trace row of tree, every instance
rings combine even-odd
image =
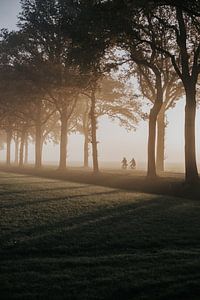
[[[166,112],[169,108],[174,106],[181,97],[185,96],[186,100],[185,115],[185,157],[186,179],[189,184],[198,181],[195,146],[195,118],[197,102],[197,91],[200,68],[200,6],[199,1],[142,1],[114,1],[48,0],[43,1],[31,0],[22,0],[22,12],[19,18],[19,30],[15,32],[2,31],[0,45],[0,74],[1,126],[6,130],[7,142],[7,158],[8,164],[10,159],[9,151],[11,139],[19,141],[20,136],[20,165],[23,165],[24,149],[28,137],[34,136],[36,147],[36,154],[35,163],[37,168],[41,166],[42,144],[51,137],[54,141],[60,141],[60,168],[66,168],[66,158],[67,134],[71,131],[82,131],[85,136],[85,167],[88,163],[88,143],[92,142],[93,165],[94,171],[98,173],[98,160],[96,131],[97,127],[97,116],[104,114],[119,119],[121,124],[129,128],[135,128],[139,120],[146,116],[142,111],[143,97],[151,102],[152,106],[149,114],[148,165],[147,176],[154,179],[157,175],[156,171],[164,170],[164,141],[166,122]],[[134,75],[137,80],[142,97],[135,93],[136,89],[135,80],[132,92],[123,79]],[[156,156],[156,127],[157,129],[157,159]],[[114,74],[118,70],[117,79]]]
[[[19,164],[20,167],[27,163],[28,151],[28,142],[35,143],[35,166],[39,169],[42,165],[42,153],[43,145],[50,141],[60,145],[60,154],[59,169],[65,169],[67,161],[67,153],[68,135],[77,132],[84,135],[84,166],[88,168],[89,154],[89,145],[92,141],[91,130],[92,118],[95,118],[95,125],[94,132],[96,133],[98,118],[106,115],[112,120],[117,120],[119,124],[129,130],[135,129],[142,115],[139,102],[133,98],[128,88],[117,80],[110,77],[104,77],[98,83],[98,88],[95,92],[95,110],[92,112],[91,92],[88,88],[80,90],[77,98],[67,99],[68,103],[59,95],[50,97],[46,95],[40,98],[31,91],[31,95],[24,94],[25,82],[20,88],[23,91],[19,98],[19,89],[16,94],[16,88],[12,82],[9,92],[6,93],[7,105],[1,113],[2,118],[1,123],[1,137],[2,147],[6,144],[6,151],[7,155],[6,160],[7,165],[11,165],[11,141],[14,141],[15,147],[15,157],[14,161],[15,165]],[[14,94],[18,100],[13,101]],[[96,160],[98,169],[98,156]],[[2,91],[2,97],[5,91]],[[26,93],[30,93],[29,89]],[[17,84],[19,79],[17,77]],[[97,143],[92,147],[94,148]],[[66,90],[64,96],[66,96]]]

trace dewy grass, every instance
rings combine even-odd
[[[1,224],[0,248],[1,270],[1,299],[152,299],[180,299],[200,299],[200,202],[195,200],[135,192],[88,184],[68,182],[15,174],[1,173],[0,186]]]

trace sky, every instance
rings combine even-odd
[[[123,156],[126,156],[129,161],[133,156],[141,167],[147,160],[148,123],[143,121],[139,125],[136,131],[134,131],[127,133],[125,129],[120,127],[117,123],[112,122],[107,118],[105,117],[100,119],[98,125],[98,133],[99,160],[101,161],[120,162]],[[170,163],[184,163],[184,99],[181,99],[174,109],[170,109],[167,114],[167,118],[169,123],[167,127],[165,140],[166,142],[166,166]],[[11,30],[16,28],[17,20],[17,16],[20,10],[20,0],[0,0],[0,28],[6,27]],[[68,157],[69,161],[82,161],[83,157],[83,137],[78,134],[72,134],[69,139],[69,146]],[[43,159],[46,161],[57,161],[59,157],[59,147],[57,146],[49,145],[44,147]],[[200,163],[200,140],[200,136],[197,135],[197,158]],[[197,131],[200,132],[200,113],[198,110],[197,115]],[[34,154],[34,148],[31,144],[29,148],[30,152],[30,156]]]
[[[8,28],[11,30],[15,28],[16,27],[17,19],[16,15],[17,15],[20,10],[20,1],[18,0],[0,0],[0,28],[4,28],[2,27]]]

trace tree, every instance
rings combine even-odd
[[[167,125],[166,118],[166,113],[168,109],[172,108],[176,105],[176,101],[180,99],[183,94],[183,88],[181,83],[178,77],[171,64],[170,60],[162,56],[160,57],[163,73],[162,79],[163,103],[161,109],[158,115],[157,122],[157,136],[156,167],[157,171],[164,171],[165,142],[165,129]],[[143,66],[138,65],[134,72],[138,78],[140,89],[144,97],[148,99],[152,103],[154,103],[156,94],[155,86],[150,73],[149,73],[148,69]]]
[[[97,77],[94,75],[93,79],[89,85],[89,86],[87,90],[88,91],[90,92],[87,94],[90,100],[90,112],[89,112],[91,127],[91,136],[92,150],[93,168],[94,173],[98,173],[99,171],[98,155],[98,151],[97,144],[98,144],[97,137],[97,125],[96,106],[96,96],[98,77]]]
[[[172,64],[184,87],[186,96],[185,117],[185,162],[186,174],[185,174],[187,183],[191,184],[198,181],[198,174],[196,160],[195,126],[196,106],[196,92],[198,77],[200,70],[200,28],[199,17],[189,12],[184,11],[183,7],[180,6],[175,8],[171,7],[156,7],[151,10],[151,17],[146,19],[148,23],[153,29],[152,33],[158,35],[157,28],[159,27],[169,35],[170,32],[170,40],[164,48],[159,41],[163,38],[160,35],[156,46],[156,50],[163,53],[171,59]],[[152,34],[145,42],[152,45]],[[197,6],[197,12],[200,12],[200,6]]]
[[[60,138],[60,156],[59,169],[66,169],[66,158],[67,132],[68,122],[75,108],[78,96],[79,90],[83,83],[83,79],[80,75],[77,65],[73,65],[69,63],[69,54],[72,43],[67,32],[69,29],[67,24],[73,15],[73,10],[70,10],[71,14],[66,9],[70,9],[70,3],[64,3],[63,1],[47,0],[45,2],[35,1],[26,1],[22,1],[21,27],[26,35],[27,35],[28,43],[26,41],[26,51],[28,51],[31,58],[30,63],[30,67],[32,74],[32,79],[36,86],[45,93],[46,100],[54,106],[56,111],[60,114],[61,129]],[[65,27],[63,30],[63,22],[65,22]]]
[[[134,96],[129,86],[125,84],[122,80],[118,78],[114,78],[114,74],[103,76],[98,82],[98,87],[96,91],[96,100],[95,107],[96,123],[98,128],[98,119],[103,116],[107,116],[112,121],[118,121],[120,126],[124,127],[128,131],[132,130],[136,130],[136,127],[139,121],[144,115],[141,110],[141,102],[139,102],[135,94]],[[77,107],[80,112],[80,116],[77,125],[77,129],[80,133],[84,135],[84,167],[88,167],[89,145],[90,140],[91,142],[91,122],[89,117],[90,113],[90,102],[89,104],[90,97],[88,98],[82,95]]]
[[[198,1],[185,1],[177,4],[170,1],[162,1],[157,3],[153,2],[148,3],[144,8],[138,11],[134,17],[135,9],[130,2],[122,5],[127,14],[125,19],[122,16],[120,32],[126,34],[120,36],[121,40],[127,41],[127,35],[131,41],[136,40],[143,43],[143,48],[148,47],[153,48],[156,52],[169,57],[174,68],[184,87],[186,95],[185,120],[185,152],[186,182],[191,183],[198,181],[198,175],[196,162],[195,139],[195,125],[196,103],[196,88],[198,76],[200,71],[199,60],[200,53],[199,28],[199,24],[200,6]],[[168,43],[163,43],[163,35],[166,42]]]
[[[191,183],[198,181],[198,175],[196,162],[195,141],[195,124],[196,102],[196,87],[199,70],[199,55],[200,51],[199,38],[199,26],[200,6],[199,1],[194,0],[190,1],[184,0],[180,2],[167,0],[159,1],[121,1],[115,0],[113,1],[106,1],[100,2],[96,1],[90,2],[87,23],[94,26],[90,26],[90,37],[93,36],[93,40],[109,43],[120,43],[122,47],[127,44],[127,41],[133,42],[138,40],[143,43],[143,49],[150,47],[154,48],[154,52],[161,53],[170,58],[173,66],[183,84],[186,95],[185,120],[185,152],[186,182]],[[150,118],[150,140],[153,141],[155,137],[155,123],[156,115],[162,105],[161,101],[157,101],[158,105],[151,111]],[[154,143],[150,142],[148,151],[153,160],[148,167],[151,169],[151,175],[155,175],[154,165]],[[163,35],[168,43],[163,45]],[[160,81],[157,73],[157,84]]]
[[[106,51],[114,43],[129,51],[131,60],[138,64],[148,67],[155,79],[155,84],[157,93],[153,108],[151,110],[149,121],[149,131],[148,154],[148,177],[156,177],[155,156],[155,147],[156,125],[157,117],[162,105],[163,100],[162,97],[162,93],[161,72],[156,62],[157,55],[155,47],[151,46],[147,47],[143,47],[142,39],[143,37],[134,34],[132,19],[137,19],[137,23],[141,21],[137,16],[132,15],[133,11],[129,11],[129,5],[118,1],[111,2],[107,2],[98,4],[96,2],[92,4],[90,2],[90,19],[86,18],[86,24],[80,34],[83,40],[82,44],[84,49],[85,42],[89,46],[93,45],[92,50],[91,49],[93,55],[90,55],[88,65],[91,66],[91,65],[95,66],[94,60],[100,62]],[[113,18],[109,18],[116,12],[116,8],[118,11],[117,17]],[[97,153],[95,143],[94,143],[93,150],[95,157]],[[83,11],[79,19],[84,20],[81,17],[85,12],[83,3]],[[90,32],[89,38],[84,35],[85,32]],[[100,20],[94,21],[98,16]],[[92,13],[94,13],[95,17],[91,17]],[[126,12],[126,17],[124,18],[124,12]],[[95,28],[91,28],[93,23]],[[87,55],[85,61],[89,58]],[[92,97],[94,100],[94,92]],[[96,135],[92,135],[94,139]],[[101,21],[103,17],[104,22]],[[86,25],[88,30],[86,31]],[[90,51],[86,52],[90,54]]]
[[[133,39],[127,37],[127,43],[124,42],[125,48],[129,51],[130,55],[130,61],[131,61],[142,68],[146,68],[147,71],[152,80],[154,86],[155,94],[153,105],[150,111],[149,118],[149,125],[148,146],[148,157],[147,178],[154,178],[157,176],[156,169],[155,148],[156,150],[156,124],[159,113],[163,104],[163,94],[162,77],[163,75],[162,70],[154,44],[152,43],[151,47],[144,47],[142,39],[143,37],[138,35],[137,38]]]

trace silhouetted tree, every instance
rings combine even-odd
[[[22,1],[21,27],[27,35],[29,41],[28,46],[28,50],[31,56],[31,61],[30,68],[32,69],[33,79],[34,82],[45,94],[46,99],[54,106],[56,111],[60,114],[61,129],[60,140],[60,156],[59,169],[66,169],[66,155],[67,133],[68,122],[76,105],[79,89],[83,82],[80,76],[77,66],[70,65],[68,57],[70,48],[72,43],[67,32],[67,23],[73,15],[73,12],[70,13],[65,10],[70,8],[70,3],[65,3],[61,1],[48,0],[44,2],[36,1]],[[65,22],[65,28],[62,26]]]
[[[148,35],[142,41],[147,45],[154,46],[157,51],[169,57],[177,74],[181,80],[184,87],[186,96],[185,117],[185,157],[186,179],[187,183],[195,183],[198,179],[198,174],[196,160],[195,137],[195,126],[196,104],[196,90],[199,72],[200,72],[200,65],[199,61],[200,57],[199,22],[199,17],[193,13],[186,11],[184,6],[180,5],[177,7],[168,6],[158,7],[150,6],[146,12],[145,10],[143,17],[151,30]],[[190,6],[192,10],[193,4],[196,9],[196,13],[200,12],[200,5],[195,1],[191,1]],[[168,35],[168,42],[163,46],[161,42],[163,39],[163,33],[161,36],[161,32],[165,32],[165,36]],[[142,31],[146,33],[146,29],[144,27]],[[156,44],[154,39],[156,35]]]
[[[159,59],[161,63],[163,73],[162,80],[163,102],[162,106],[157,118],[157,140],[156,163],[156,167],[157,171],[164,171],[165,142],[165,129],[167,125],[166,118],[166,114],[167,110],[174,107],[176,103],[180,98],[183,94],[183,88],[181,83],[169,60],[161,56]],[[140,88],[142,93],[144,97],[151,101],[151,103],[154,103],[156,94],[155,86],[150,73],[147,68],[138,65],[135,71],[138,79]]]
[[[185,152],[186,182],[194,182],[198,179],[198,175],[196,163],[195,140],[195,123],[196,101],[196,87],[199,70],[199,54],[200,50],[199,41],[199,26],[200,6],[199,1],[180,1],[182,2],[162,0],[164,1],[122,1],[114,0],[100,2],[96,1],[90,2],[89,17],[87,17],[87,21],[90,25],[90,37],[93,35],[93,40],[111,42],[115,41],[123,47],[128,42],[135,45],[136,51],[138,46],[137,41],[143,45],[143,50],[153,48],[156,54],[161,53],[170,58],[175,70],[182,81],[186,94],[185,125]],[[162,101],[157,101],[158,105],[155,106],[150,115],[150,132],[149,141],[155,140],[155,127],[156,115],[162,106]],[[148,168],[148,174],[155,177],[155,163],[153,158],[155,151],[154,143],[150,141],[148,153],[150,157]],[[163,44],[163,35],[168,42]],[[157,73],[157,84],[160,81]],[[157,98],[161,98],[161,95]]]

